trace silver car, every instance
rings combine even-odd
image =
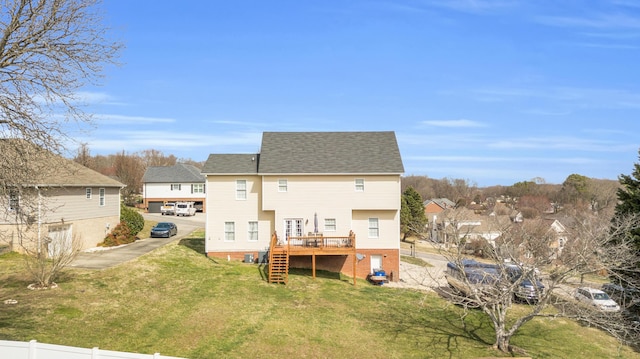
[[[620,306],[613,300],[609,297],[607,293],[597,289],[588,287],[581,287],[576,290],[574,297],[579,301],[583,303],[591,305],[603,311],[610,312],[616,312],[620,311]]]

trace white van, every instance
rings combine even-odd
[[[196,212],[196,209],[194,205],[194,202],[177,202],[176,205],[176,216],[194,216]]]

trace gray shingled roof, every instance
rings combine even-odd
[[[230,174],[251,173],[270,174],[402,174],[404,170],[394,131],[385,132],[267,132],[263,133],[260,155],[210,155],[201,173]],[[250,160],[255,157],[255,161]]]
[[[94,187],[125,187],[122,183],[98,172],[81,165],[75,161],[65,158],[26,141],[11,139],[0,139],[0,152],[3,157],[0,161],[0,170],[18,172],[17,179],[24,175],[22,185],[28,186],[75,187],[89,186]],[[14,179],[9,175],[9,180]]]
[[[205,183],[205,177],[197,167],[187,164],[179,163],[172,166],[152,166],[147,168],[143,177],[143,183]]]
[[[256,154],[210,154],[203,168],[202,173],[207,174],[207,173],[216,174],[256,174],[258,171],[258,166],[260,155]]]
[[[94,170],[88,168],[71,160],[64,159],[64,169],[59,167],[54,172],[42,179],[41,186],[73,186],[108,187],[118,187],[122,188],[126,186],[119,181],[110,177],[104,175]]]

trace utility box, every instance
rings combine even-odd
[[[254,263],[254,258],[253,254],[245,254],[244,258],[244,262],[247,263]]]

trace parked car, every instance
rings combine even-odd
[[[156,226],[151,229],[150,234],[151,237],[164,237],[169,238],[177,234],[177,227],[174,223],[170,222],[159,222]]]
[[[175,215],[176,213],[176,203],[174,202],[164,202],[163,206],[161,206],[161,215]]]
[[[518,283],[518,287],[514,294],[514,299],[518,301],[524,301],[528,303],[534,303],[538,301],[541,296],[545,294],[545,287],[539,279],[537,270],[536,269],[528,271],[528,273],[524,273],[523,268],[515,265],[507,266],[507,272],[512,283]]]
[[[535,270],[530,273],[524,274],[521,267],[514,265],[502,265],[478,262],[474,260],[463,260],[461,269],[456,263],[448,262],[445,277],[450,287],[456,291],[462,293],[468,297],[472,297],[475,294],[494,296],[501,291],[500,287],[504,287],[503,290],[514,290],[514,299],[520,301],[525,301],[529,303],[534,303],[544,294],[545,288],[535,275]],[[507,288],[514,285],[518,286],[516,288],[508,289]]]
[[[609,297],[607,293],[597,289],[588,287],[582,287],[577,289],[574,295],[575,299],[583,303],[588,304],[594,306],[600,310],[608,312],[616,312],[620,311],[620,306],[613,300]]]
[[[175,207],[175,215],[178,216],[194,216],[196,212],[196,208],[195,207],[194,202],[176,202]]]

